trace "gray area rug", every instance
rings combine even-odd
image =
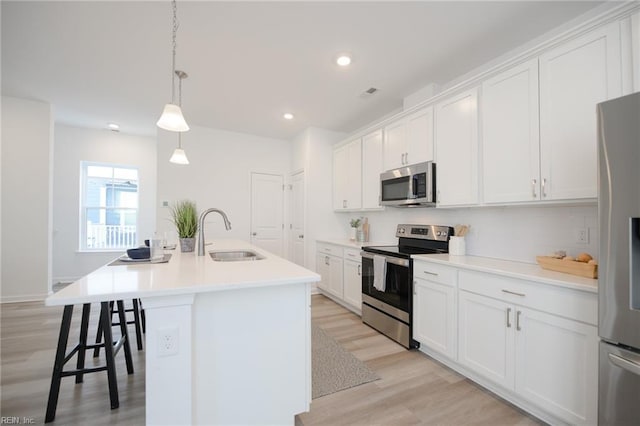
[[[369,367],[345,349],[319,327],[312,325],[312,398],[315,399],[336,392],[380,379]]]

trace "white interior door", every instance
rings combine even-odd
[[[251,243],[268,251],[279,256],[283,256],[283,233],[284,229],[283,214],[283,198],[284,188],[282,175],[277,175],[257,173],[252,173],[251,178]]]
[[[301,266],[305,266],[305,255],[304,232],[305,220],[304,185],[304,171],[292,174],[291,181],[291,196],[290,203],[291,209],[290,216],[291,220],[290,229],[290,260]]]

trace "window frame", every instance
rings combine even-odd
[[[106,212],[112,210],[136,212],[135,228],[136,232],[136,240],[138,240],[139,225],[140,219],[140,171],[139,167],[131,165],[107,162],[87,161],[82,160],[80,163],[80,179],[79,184],[80,188],[79,207],[79,238],[78,242],[79,252],[121,252],[126,249],[132,247],[126,245],[115,247],[100,247],[96,248],[88,247],[87,241],[88,237],[87,230],[87,211],[90,209],[102,209]],[[107,167],[113,169],[122,169],[135,170],[137,175],[137,188],[136,192],[137,198],[137,208],[125,207],[108,207],[105,205],[87,205],[87,192],[88,168],[92,166],[101,167]],[[112,182],[115,180],[112,173]]]

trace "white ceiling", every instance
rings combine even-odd
[[[602,3],[593,1],[414,2],[242,2],[178,1],[177,67],[190,74],[183,84],[183,110],[189,124],[288,139],[306,127],[313,126],[349,133],[402,106],[402,99],[425,85],[445,83]],[[169,2],[131,1],[13,2],[1,1],[2,28],[2,94],[53,103],[56,122],[83,127],[104,128],[107,122],[119,123],[123,133],[156,135],[155,123],[163,107],[171,99],[171,6]],[[354,60],[349,69],[339,69],[334,60],[339,52],[352,52]],[[372,86],[380,91],[365,99],[360,94]],[[281,119],[284,111],[294,112],[296,119],[289,122]]]

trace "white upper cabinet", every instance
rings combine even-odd
[[[490,203],[521,202],[540,200],[539,110],[538,91],[538,61],[535,59],[511,69],[485,81],[482,86],[482,120],[483,138],[482,142],[483,176],[483,202]]]
[[[435,150],[438,198],[437,203],[438,207],[478,204],[478,123],[477,114],[478,88],[473,88],[450,98],[436,105],[435,119],[436,125]]]
[[[427,107],[397,121],[389,125],[384,128],[384,142],[383,146],[384,170],[389,170],[401,167],[407,165],[433,160],[433,107]]]
[[[407,117],[407,153],[406,158],[407,164],[414,164],[433,160],[434,142],[434,120],[433,107],[428,107],[412,114]]]
[[[380,203],[380,174],[383,170],[383,141],[382,130],[376,130],[376,131],[366,135],[362,139],[362,209],[381,209]]]
[[[362,206],[362,151],[361,140],[357,139],[341,147],[334,150],[333,155],[333,206],[334,210],[349,210],[360,209]]]
[[[597,137],[596,104],[621,95],[621,56],[619,23],[614,22],[568,42],[540,56],[540,113],[541,185],[542,200],[574,199],[597,198]]]

